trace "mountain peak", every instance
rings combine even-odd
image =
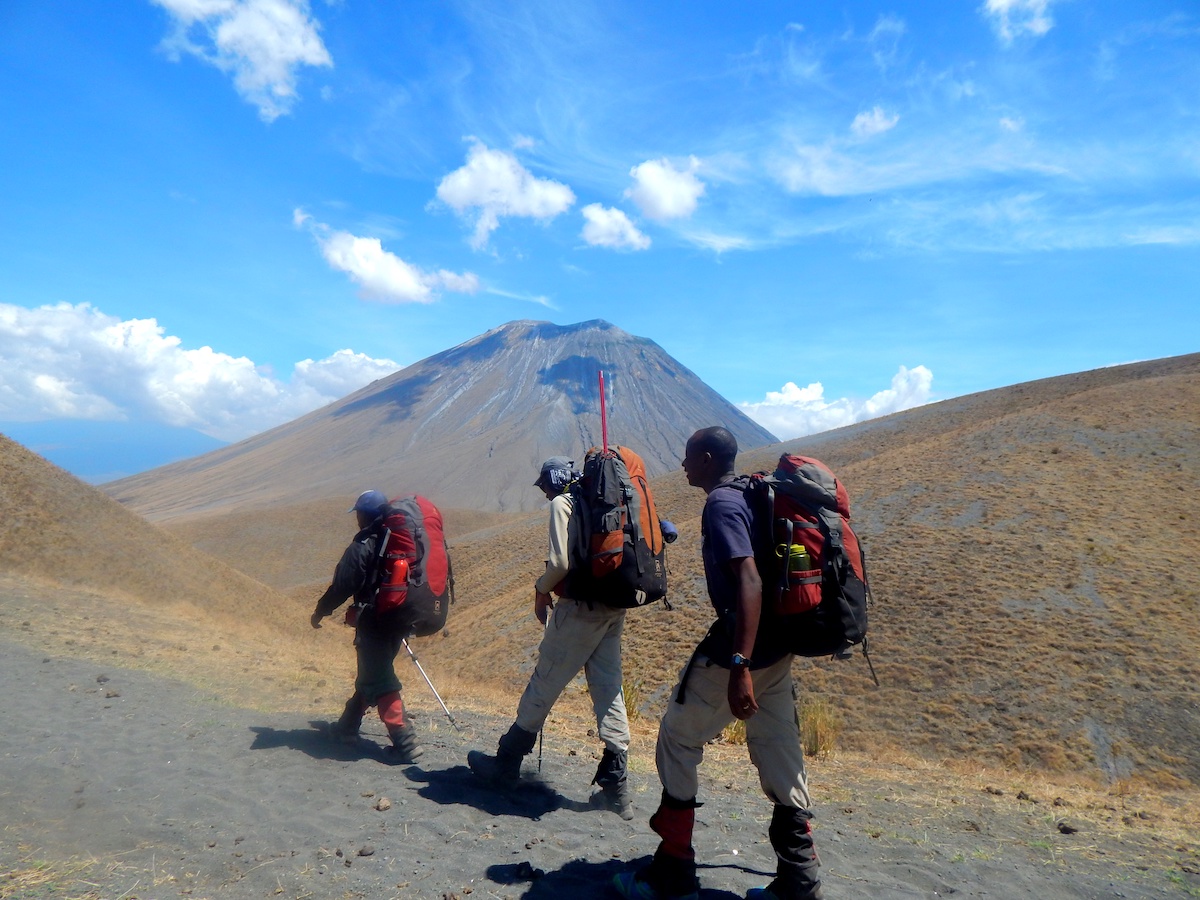
[[[109,490],[148,518],[167,519],[225,507],[254,508],[303,496],[312,498],[355,494],[368,484],[393,495],[417,491],[443,506],[506,512],[536,509],[544,500],[529,484],[543,458],[562,454],[579,459],[602,439],[597,373],[604,372],[609,443],[630,446],[644,458],[650,476],[676,469],[686,439],[699,427],[723,423],[746,449],[774,442],[774,436],[758,426],[652,341],[628,334],[605,320],[595,319],[565,326],[543,321],[515,320],[409,366],[303,418],[210,454],[113,483]]]

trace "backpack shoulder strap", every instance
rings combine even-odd
[[[569,546],[570,566],[574,570],[584,565],[588,559],[588,552],[591,536],[591,517],[585,491],[581,482],[577,480],[569,485],[566,491],[569,495],[572,506],[569,526],[570,548]]]

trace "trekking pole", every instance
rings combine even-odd
[[[544,722],[543,725],[538,732],[538,773],[541,774],[542,770],[544,731]],[[547,623],[543,626],[544,632],[549,626],[549,616],[547,616]]]
[[[402,639],[402,644],[433,693],[451,723],[456,730],[461,731],[461,730],[445,703],[421,665],[416,655],[408,643],[406,639]]]

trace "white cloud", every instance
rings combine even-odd
[[[898,114],[889,115],[879,106],[875,106],[872,110],[859,113],[852,122],[851,129],[856,136],[863,138],[870,137],[887,131],[895,127],[900,118]]]
[[[318,33],[318,24],[310,17],[308,4],[303,0],[152,0],[168,12],[173,20],[173,32],[162,44],[173,60],[185,53],[198,57],[233,77],[236,90],[244,99],[258,107],[260,118],[269,122],[289,112],[296,99],[296,73],[300,66],[332,66],[332,60]]]
[[[899,44],[908,28],[903,20],[893,15],[880,15],[868,37],[868,43],[871,47],[872,56],[878,68],[884,71],[896,64],[899,57]]]
[[[245,357],[233,357],[206,347],[185,349],[180,338],[168,335],[155,319],[120,320],[85,304],[61,304],[31,309],[0,303],[0,420],[27,421],[66,419],[150,421],[197,430],[220,440],[237,440],[288,421],[338,399],[401,368],[396,362],[342,349],[323,360],[303,360],[295,365],[291,382],[280,381]]]
[[[547,308],[556,310],[558,309],[550,299],[544,295],[540,295],[509,291],[491,286],[485,289],[487,293],[492,295],[536,304]]]
[[[1193,245],[1200,244],[1200,227],[1194,226],[1160,226],[1141,228],[1125,235],[1125,243],[1133,245],[1159,244],[1170,245]]]
[[[347,349],[342,349],[321,360],[305,359],[295,364],[292,379],[292,390],[308,392],[319,398],[339,398],[375,380],[392,374],[401,367],[393,361],[374,359],[364,354]]]
[[[992,26],[1003,43],[1010,44],[1017,38],[1025,34],[1035,37],[1040,37],[1046,34],[1054,24],[1049,12],[1052,0],[987,0],[980,10],[991,22]]]
[[[685,239],[699,246],[713,251],[719,254],[733,250],[755,250],[758,244],[752,239],[744,236],[731,234],[724,234],[702,229],[700,230],[689,230],[682,235]]]
[[[586,222],[582,231],[582,236],[589,245],[621,249],[645,250],[651,246],[651,239],[638,230],[623,211],[613,208],[606,208],[598,203],[592,203],[581,209]]]
[[[477,249],[486,245],[490,235],[498,226],[500,217],[526,217],[547,221],[567,210],[575,201],[575,194],[565,185],[549,179],[539,179],[522,166],[513,154],[489,148],[476,140],[469,151],[466,164],[443,178],[437,189],[437,197],[461,215],[477,214],[475,231],[470,244]]]
[[[900,366],[888,389],[880,391],[867,400],[861,401],[845,398],[826,401],[822,384],[817,381],[802,389],[790,381],[778,392],[770,391],[762,402],[737,404],[744,413],[783,440],[787,440],[836,428],[925,404],[930,400],[933,373],[923,365],[910,369]]]
[[[842,152],[829,145],[797,145],[778,165],[777,174],[786,189],[795,193],[831,196],[842,196],[865,192],[883,183],[882,173],[874,171]]]
[[[383,248],[379,238],[356,236],[344,231],[333,231],[328,226],[318,222],[300,208],[293,212],[293,222],[298,227],[306,227],[312,232],[326,261],[335,269],[346,273],[361,286],[363,298],[385,303],[430,303],[438,300],[438,290],[470,294],[479,291],[479,278],[472,273],[458,274],[443,269],[433,272],[422,270]]]
[[[625,191],[625,196],[631,199],[648,218],[658,221],[688,217],[695,211],[699,198],[705,194],[705,185],[695,174],[700,166],[700,162],[695,156],[689,157],[687,169],[677,169],[668,159],[650,160],[632,168],[629,172],[636,184]]]
[[[1003,117],[999,119],[999,125],[1003,130],[1014,133],[1019,132],[1024,128],[1024,120],[1018,117]]]
[[[915,186],[927,190],[940,184],[958,191],[960,198],[972,194],[956,186],[969,180],[1001,174],[1012,180],[1040,180],[1068,176],[1076,181],[1087,176],[1084,165],[1098,171],[1101,154],[1079,155],[1058,165],[1059,156],[1026,144],[1016,145],[1006,136],[998,135],[996,125],[992,125],[975,133],[947,136],[937,141],[909,139],[884,149],[881,142],[848,137],[828,140],[821,144],[799,143],[771,150],[765,158],[765,170],[791,193],[837,197],[901,191]],[[887,125],[889,120],[885,115],[880,124]]]

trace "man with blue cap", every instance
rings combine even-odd
[[[332,582],[318,601],[310,620],[312,628],[321,628],[321,621],[353,596],[357,615],[354,622],[357,671],[354,693],[347,702],[340,718],[331,728],[333,735],[349,745],[357,742],[363,717],[367,708],[375,705],[393,743],[388,752],[394,762],[407,764],[415,761],[422,753],[413,728],[406,720],[401,693],[402,685],[395,671],[394,661],[407,635],[409,621],[392,613],[377,614],[373,603],[375,588],[375,564],[380,536],[379,520],[387,513],[389,502],[385,494],[377,490],[368,490],[361,493],[348,512],[355,512],[359,530],[337,564]]]

